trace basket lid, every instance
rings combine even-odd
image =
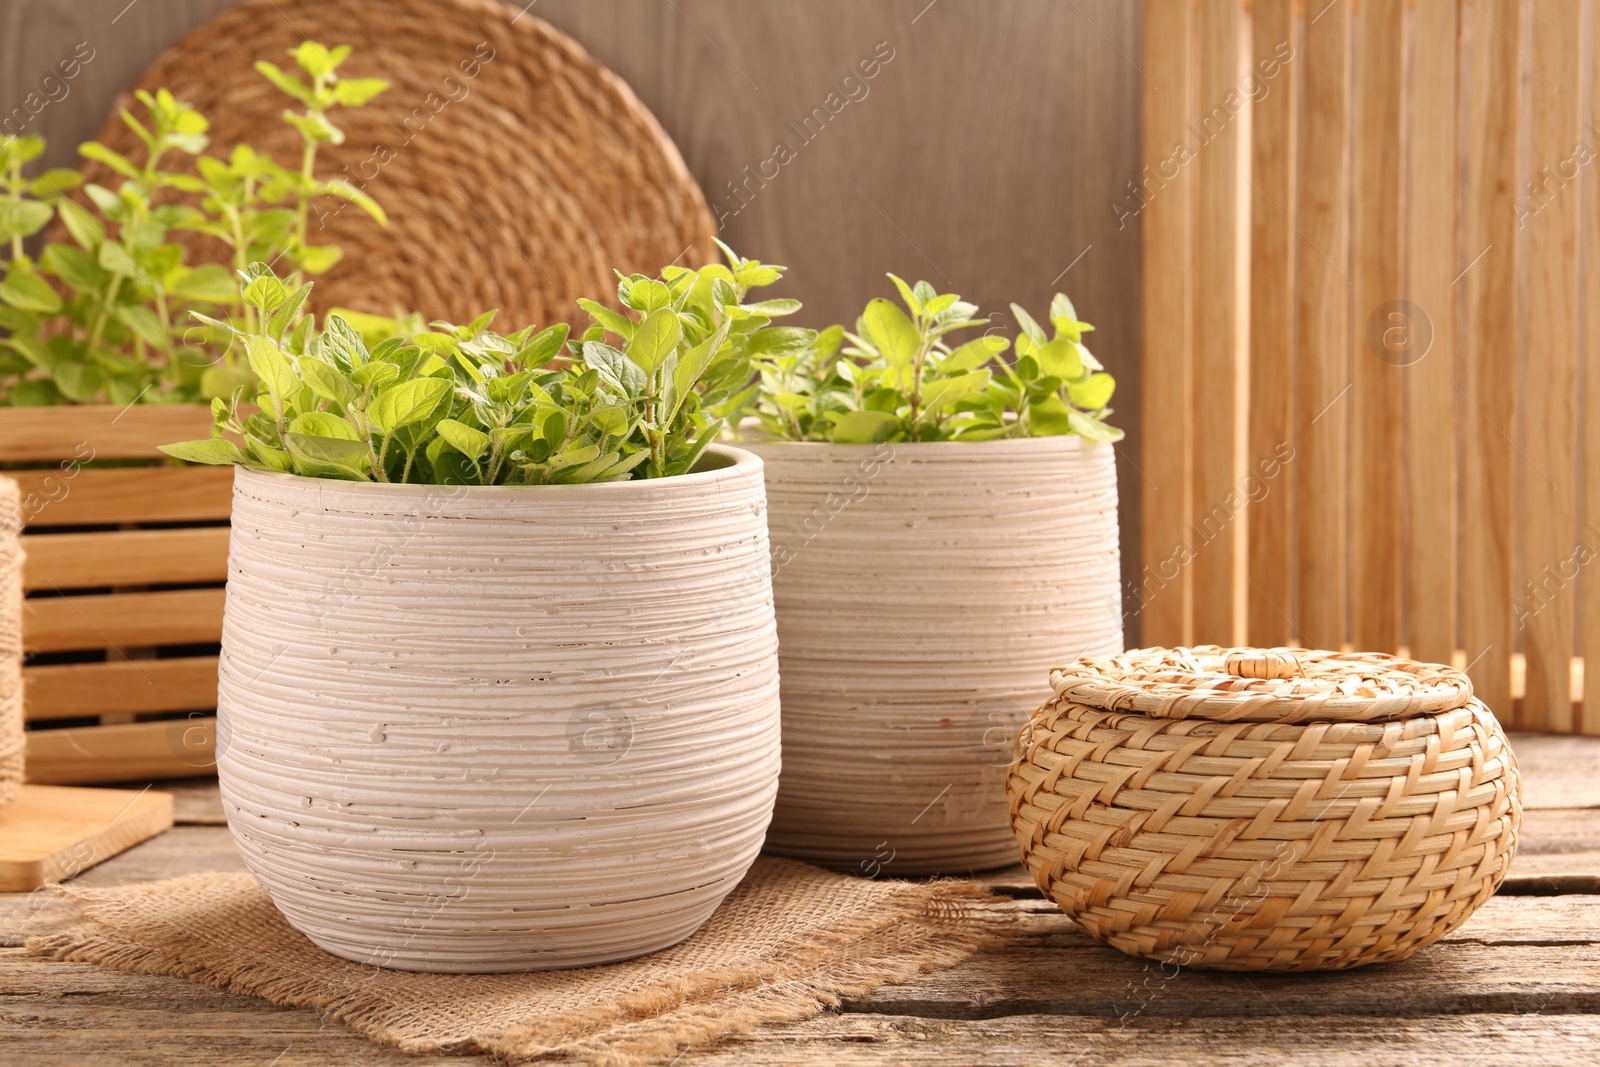
[[[1222,722],[1386,722],[1462,708],[1474,697],[1468,676],[1445,665],[1416,662],[1389,655],[1285,648],[1195,647],[1135,649],[1107,659],[1084,658],[1051,672],[1051,685],[1057,694],[1078,703],[1113,711],[1135,711],[1157,718],[1196,718]]]

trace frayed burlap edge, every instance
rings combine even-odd
[[[260,996],[277,1005],[315,1009],[373,1041],[409,1052],[484,1053],[509,1063],[578,1058],[602,1067],[639,1067],[668,1061],[683,1051],[748,1033],[765,1024],[803,1021],[876,989],[956,965],[976,952],[1002,944],[1015,929],[1015,919],[989,889],[976,883],[941,880],[903,884],[903,891],[872,915],[851,923],[813,931],[769,957],[764,967],[695,976],[702,989],[710,978],[718,992],[691,1002],[666,985],[629,1001],[506,1028],[464,1040],[441,1040],[384,1021],[385,1007],[349,993],[331,996],[318,977],[295,978],[247,960],[228,968],[186,962],[156,948],[123,940],[120,931],[94,917],[95,900],[116,890],[58,889],[84,916],[82,923],[27,940],[29,953],[60,960],[87,963],[136,974],[179,977],[242,995]]]

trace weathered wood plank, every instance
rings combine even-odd
[[[1179,644],[1191,641],[1192,572],[1185,563],[1192,492],[1189,460],[1193,431],[1193,300],[1194,180],[1180,161],[1185,158],[1192,69],[1191,41],[1195,7],[1184,0],[1151,0],[1144,12],[1143,65],[1152,83],[1144,89],[1142,105],[1143,156],[1148,170],[1141,175],[1140,216],[1144,268],[1142,425],[1145,433],[1142,457],[1142,565],[1134,595],[1140,611],[1141,641],[1146,644]]]
[[[1349,378],[1349,236],[1351,115],[1349,106],[1350,0],[1333,0],[1306,25],[1304,32],[1296,223],[1301,238],[1297,245],[1297,393],[1295,401],[1296,501],[1297,638],[1311,647],[1339,648],[1345,639],[1347,614],[1347,559]]]
[[[1258,0],[1252,9],[1253,61],[1264,95],[1255,98],[1251,114],[1250,284],[1249,433],[1246,479],[1250,503],[1246,513],[1248,551],[1246,605],[1247,637],[1251,644],[1270,647],[1290,642],[1293,444],[1295,242],[1294,164],[1297,153],[1298,70],[1291,57],[1297,53],[1299,26],[1292,0]]]
[[[1459,130],[1464,187],[1462,236],[1455,288],[1465,307],[1463,330],[1464,383],[1460,387],[1463,438],[1462,573],[1472,579],[1463,583],[1463,643],[1477,695],[1492,708],[1511,710],[1510,664],[1514,647],[1512,549],[1516,375],[1511,372],[1519,347],[1517,325],[1518,255],[1514,205],[1517,181],[1517,153],[1506,148],[1516,144],[1522,64],[1516,45],[1523,6],[1519,0],[1486,0],[1461,7],[1461,51],[1463,98]]]
[[[191,584],[226,581],[229,530],[223,526],[162,530],[139,530],[31,535],[24,537],[24,590],[63,590],[125,585]]]

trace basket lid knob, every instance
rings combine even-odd
[[[1299,660],[1292,654],[1276,650],[1253,649],[1234,651],[1228,654],[1224,663],[1225,671],[1234,677],[1267,680],[1287,680],[1303,673]]]

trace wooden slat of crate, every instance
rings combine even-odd
[[[1140,217],[1143,263],[1142,464],[1142,567],[1137,591],[1143,644],[1179,644],[1190,640],[1191,570],[1183,564],[1182,549],[1191,540],[1187,525],[1190,508],[1189,460],[1193,418],[1192,248],[1194,183],[1187,168],[1178,167],[1174,152],[1187,142],[1193,59],[1189,45],[1194,19],[1194,5],[1183,0],[1149,0],[1144,9],[1142,62],[1151,84],[1145,87],[1141,106],[1143,155],[1153,177],[1142,188]]]
[[[103,715],[203,710],[215,707],[218,659],[214,655],[176,658],[24,667],[25,721],[35,722]]]
[[[25,761],[29,781],[56,784],[74,784],[182,777],[212,772],[214,765],[212,746],[215,730],[215,717],[196,717],[187,719],[62,729],[31,730],[27,733]]]
[[[1402,498],[1405,642],[1413,656],[1429,662],[1449,662],[1457,644],[1458,565],[1457,410],[1462,404],[1456,390],[1456,275],[1461,261],[1456,242],[1457,189],[1460,163],[1457,147],[1458,9],[1454,0],[1429,0],[1413,7],[1407,66],[1405,292],[1431,325],[1431,348],[1404,369],[1405,492]]]
[[[27,592],[124,585],[195,584],[227,580],[228,527],[201,527],[164,530],[141,530],[33,535],[22,538],[25,555],[24,587]]]
[[[227,467],[149,467],[145,468],[66,470],[14,470],[3,473],[18,482],[29,526],[68,526],[227,520],[230,514],[233,471]]]
[[[126,406],[106,405],[85,405],[62,408],[10,408],[0,423],[0,463],[58,462],[68,458],[86,461],[161,457],[159,446],[177,441],[210,437],[213,418],[205,405],[135,405]]]
[[[1333,0],[1305,25],[1302,76],[1296,222],[1301,240],[1297,245],[1297,395],[1295,400],[1296,504],[1297,638],[1312,647],[1339,649],[1345,639],[1347,611],[1348,432],[1351,382],[1348,365],[1350,108],[1349,103],[1351,0]]]
[[[1294,339],[1295,244],[1299,240],[1292,227],[1299,65],[1277,60],[1286,44],[1296,55],[1301,49],[1293,0],[1258,0],[1252,10],[1253,55],[1258,71],[1278,69],[1252,110],[1250,336],[1247,473],[1264,491],[1246,509],[1248,545],[1247,640],[1254,645],[1275,646],[1289,643],[1292,605],[1291,565],[1291,484],[1295,475],[1291,452]],[[1270,396],[1279,402],[1253,402]]]
[[[1518,219],[1526,253],[1521,316],[1526,333],[1523,445],[1518,474],[1522,489],[1523,548],[1517,614],[1526,662],[1525,727],[1569,732],[1572,728],[1570,666],[1575,650],[1575,578],[1580,562],[1574,545],[1577,514],[1578,367],[1579,285],[1577,236],[1580,222],[1580,195],[1562,173],[1586,133],[1580,126],[1582,7],[1580,0],[1544,0],[1531,20],[1526,60],[1536,74],[1528,79],[1528,151],[1534,213]]]
[[[29,653],[95,649],[121,649],[167,645],[214,643],[220,639],[225,590],[218,588],[38,598],[25,601],[23,634],[24,646]]]

